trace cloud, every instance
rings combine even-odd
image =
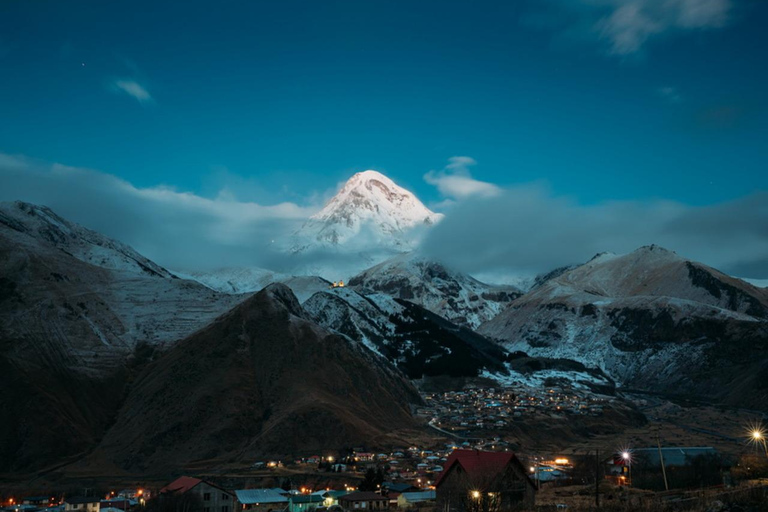
[[[420,249],[428,256],[439,258],[471,274],[530,275],[547,271],[560,266],[583,262],[600,252],[627,253],[643,245],[658,244],[687,257],[743,277],[764,278],[768,276],[768,192],[758,192],[742,198],[710,206],[696,207],[672,201],[618,201],[584,206],[571,199],[555,196],[542,185],[521,185],[506,190],[491,198],[476,198],[458,203],[426,237]]]
[[[138,188],[126,181],[104,172],[47,163],[0,153],[0,201],[21,200],[48,206],[63,217],[129,244],[143,254],[163,265],[176,269],[216,268],[229,265],[277,267],[286,257],[274,248],[274,241],[298,228],[315,209],[288,202],[270,205],[230,200],[224,197],[212,199],[166,187]]]
[[[665,86],[657,88],[657,93],[660,97],[673,104],[680,103],[683,99],[681,94],[677,88],[669,86]]]
[[[145,87],[133,80],[124,80],[118,79],[113,82],[114,90],[124,93],[136,99],[139,103],[144,104],[153,101],[152,97]]]
[[[475,180],[469,172],[469,168],[477,164],[471,157],[461,156],[450,157],[448,164],[440,171],[430,171],[424,175],[424,181],[436,187],[443,196],[450,199],[442,204],[451,204],[451,199],[465,199],[473,196],[480,197],[490,197],[499,193],[501,189],[497,186],[491,183]]]
[[[624,56],[638,52],[651,40],[665,35],[699,30],[720,28],[728,24],[733,7],[732,0],[552,0],[543,3],[548,7],[554,6],[556,10],[549,9],[545,15],[537,11],[528,16],[528,24],[535,27],[558,31],[570,38],[596,39],[605,43],[609,54]]]

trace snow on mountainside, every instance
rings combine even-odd
[[[536,356],[570,358],[603,370],[617,381],[629,386],[657,391],[703,394],[735,403],[744,400],[742,392],[734,394],[727,384],[738,373],[747,389],[768,375],[768,359],[765,354],[768,343],[768,292],[656,246],[646,246],[624,256],[603,254],[546,282],[513,302],[509,308],[479,328],[479,332],[498,340],[510,350],[521,350]],[[756,403],[768,403],[768,394],[765,389],[751,390]]]
[[[158,347],[165,347],[201,328],[246,298],[217,293],[196,282],[179,279],[125,245],[63,219],[46,208],[19,202],[0,204],[0,386],[0,409],[7,420],[0,425],[0,459],[14,462],[11,466],[40,465],[91,449],[94,441],[114,419],[131,369],[140,361],[151,358]]]
[[[0,224],[9,229],[35,237],[65,252],[86,263],[113,270],[132,271],[169,278],[173,277],[171,273],[138,253],[129,246],[71,222],[59,216],[47,207],[17,201],[0,203]]]
[[[361,273],[349,280],[349,285],[362,291],[369,290],[388,294],[394,297],[411,301],[455,323],[473,328],[494,317],[513,300],[521,295],[521,290],[511,286],[497,286],[485,284],[465,274],[449,269],[437,262],[410,253],[396,256]]]
[[[194,280],[216,291],[233,294],[249,293],[259,291],[272,283],[282,281],[289,276],[258,267],[226,267],[219,269],[208,271],[173,272],[180,278]]]
[[[399,186],[379,172],[369,170],[353,175],[323,209],[313,216],[295,233],[292,241],[291,252],[301,252],[319,248],[346,246],[350,249],[366,250],[372,247],[383,247],[399,251],[411,249],[418,228],[431,226],[441,219],[443,215],[432,212],[417,199],[415,195]]]
[[[456,325],[410,302],[382,294],[362,295],[349,288],[335,288],[316,293],[303,304],[303,308],[319,324],[361,343],[389,360],[411,378],[419,378],[425,375],[476,376],[483,370],[505,373],[503,362],[506,355],[497,345],[468,329]]]

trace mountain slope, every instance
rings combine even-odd
[[[262,456],[303,455],[357,445],[387,445],[391,432],[414,427],[408,404],[421,401],[414,387],[382,359],[360,345],[319,327],[308,319],[295,297],[285,285],[274,283],[199,332],[182,341],[166,354],[149,365],[137,379],[114,425],[90,461],[108,460],[127,470],[154,472],[186,466],[200,460],[231,461],[250,461]]]
[[[604,254],[545,283],[512,303],[509,308],[480,327],[480,332],[501,341],[509,350],[523,350],[533,355],[574,359],[602,369],[626,386],[657,391],[695,394],[738,404],[768,404],[768,361],[765,351],[768,346],[768,292],[656,246],[647,246],[623,256]]]
[[[391,179],[375,171],[369,170],[353,175],[323,209],[313,216],[295,233],[291,250],[297,253],[315,248],[347,246],[348,249],[369,250],[373,247],[386,248],[396,250],[408,250],[412,245],[417,227],[430,227],[443,217],[429,210],[410,192],[395,184]]]
[[[437,262],[410,253],[396,256],[366,270],[350,279],[349,285],[363,292],[372,291],[383,293],[418,304],[431,311],[455,323],[475,329],[483,322],[491,319],[522,293],[516,287],[487,285],[465,274],[452,270]]]
[[[22,203],[1,203],[0,208],[0,390],[0,415],[5,419],[0,424],[0,459],[14,462],[8,469],[33,465],[38,466],[85,451],[98,440],[114,417],[129,373],[126,363],[139,348],[164,346],[197,330],[240,301],[241,297],[219,294],[197,283],[174,278],[169,272],[143,257],[127,246],[62,219],[46,208]]]
[[[196,281],[215,291],[232,294],[250,293],[261,290],[270,284],[286,278],[288,276],[268,270],[256,267],[226,267],[208,271],[174,272],[178,277]]]
[[[458,326],[433,313],[413,303],[381,294],[362,295],[348,288],[339,288],[314,294],[303,306],[316,322],[362,343],[382,355],[412,378],[440,375],[458,376],[478,376],[482,371],[503,372],[506,354],[498,346],[467,328]]]

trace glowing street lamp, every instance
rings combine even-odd
[[[768,458],[768,444],[765,433],[761,425],[757,425],[752,427],[750,433],[750,441],[755,443],[756,446],[762,444],[766,455]]]
[[[626,479],[627,485],[631,486],[632,480],[631,474],[632,460],[631,454],[629,450],[623,450],[620,454],[623,461],[624,465],[628,467],[628,478]]]
[[[480,491],[474,490],[471,494],[474,499],[480,499],[481,495]]]

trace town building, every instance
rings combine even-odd
[[[251,510],[261,512],[265,512],[282,511],[288,506],[289,500],[287,496],[272,489],[248,489],[246,490],[238,490],[234,491],[237,500],[242,510]]]
[[[182,476],[160,490],[160,496],[179,496],[183,495],[194,496],[200,499],[203,512],[234,512],[235,500],[233,494],[213,484],[194,477]]]
[[[436,498],[436,490],[426,490],[428,491],[408,492],[401,493],[398,498],[397,503],[398,508],[406,509],[415,508],[421,505],[435,502]]]
[[[369,491],[358,491],[340,497],[338,500],[339,505],[346,511],[361,510],[386,510],[389,505],[389,499],[385,496]]]
[[[325,499],[323,496],[310,494],[309,495],[302,494],[298,495],[294,495],[289,498],[289,512],[307,512],[324,506]]]
[[[533,508],[534,504],[536,488],[522,464],[512,452],[487,452],[476,450],[455,450],[448,458],[443,471],[435,483],[437,508],[454,512],[462,512],[474,510],[513,510],[517,507]]]
[[[64,500],[65,512],[99,512],[100,504],[100,499],[96,497],[71,497]]]

